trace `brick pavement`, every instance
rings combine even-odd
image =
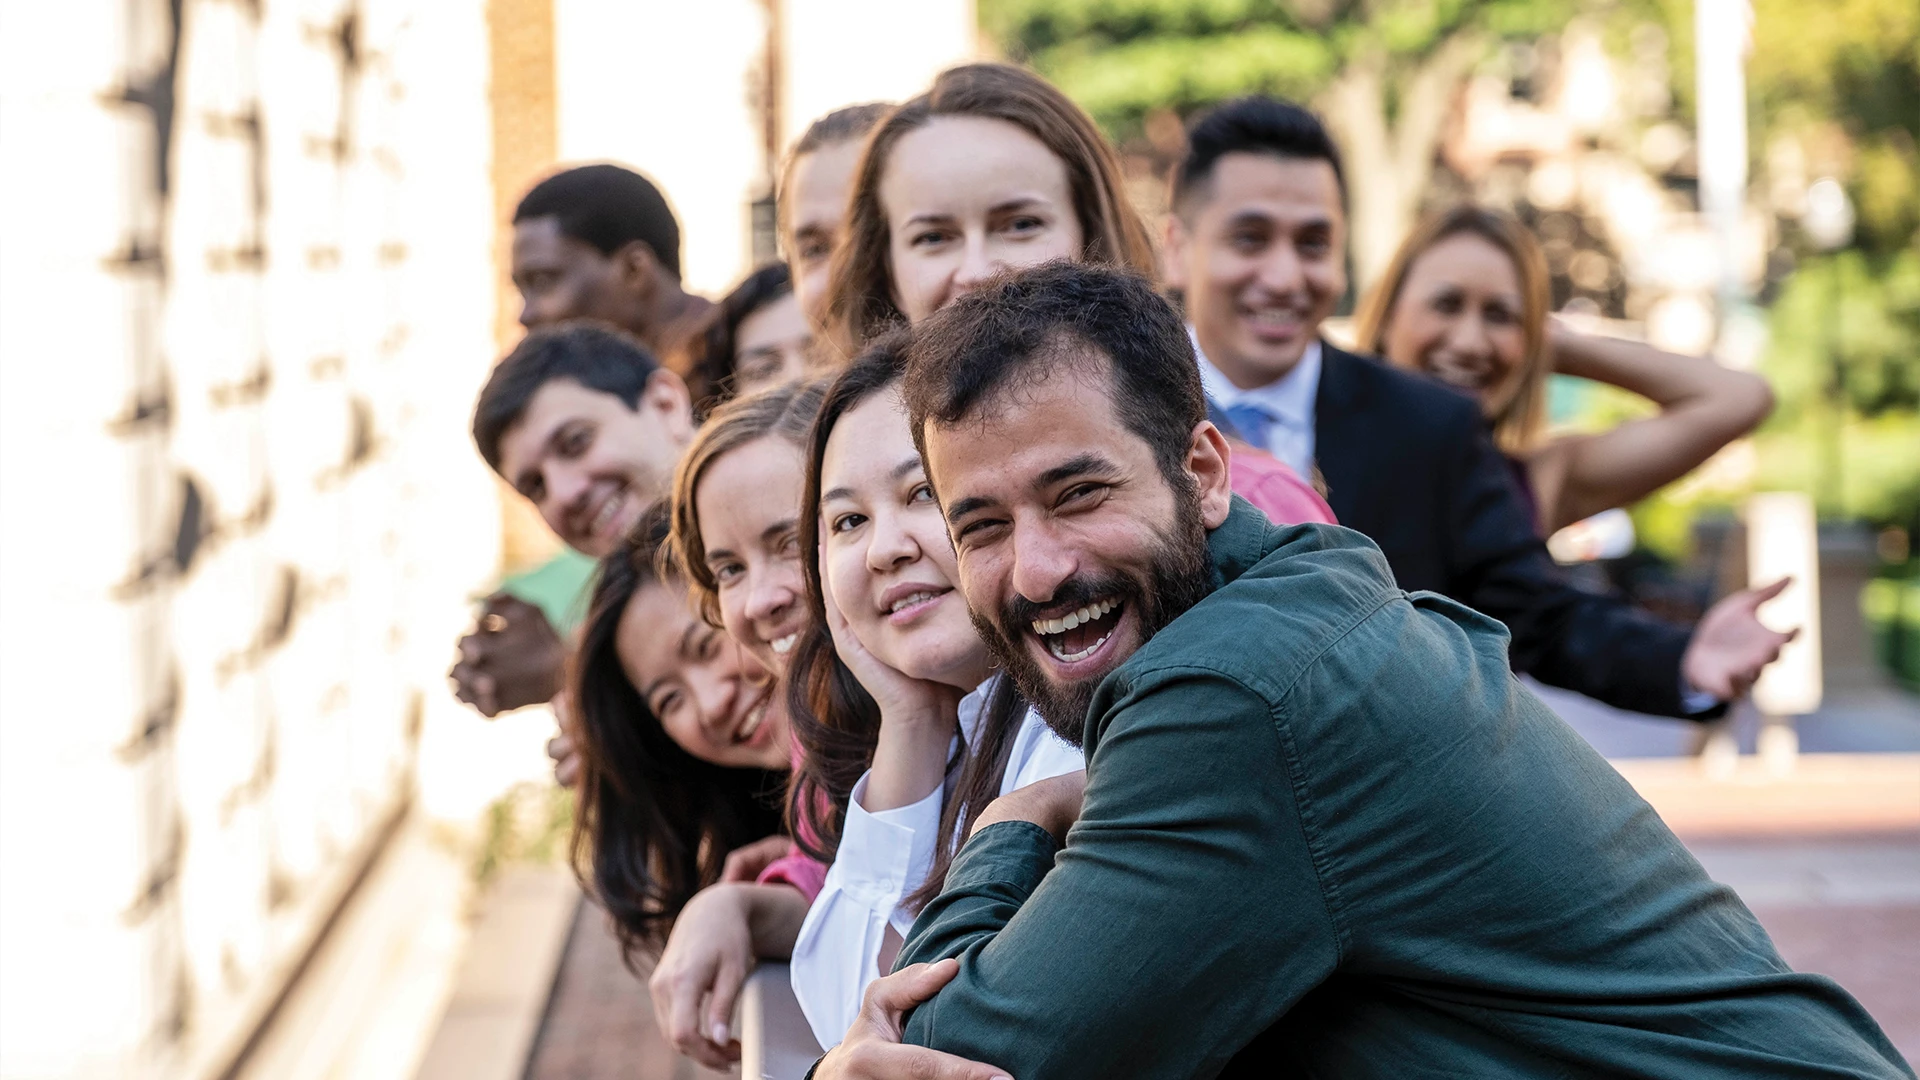
[[[1920,1062],[1920,992],[1914,989],[1920,968],[1920,903],[1861,905],[1844,908],[1783,905],[1754,905],[1753,910],[1773,938],[1781,954],[1795,970],[1828,975],[1856,997],[1879,1024],[1909,1063]]]
[[[584,900],[575,912],[574,923],[525,1076],[527,1080],[720,1080],[730,1074],[713,1072],[672,1051],[658,1032],[644,980],[625,968],[603,911]]]
[[[1682,839],[1714,879],[1733,888],[1755,913],[1790,967],[1829,976],[1857,998],[1909,1060],[1920,1060],[1920,996],[1913,973],[1920,970],[1920,757],[1907,753],[1802,755],[1790,775],[1772,776],[1756,758],[1742,757],[1732,775],[1710,780],[1697,762],[1683,759],[1619,761],[1614,763]]]

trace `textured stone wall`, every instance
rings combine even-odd
[[[496,282],[495,337],[496,355],[505,355],[525,333],[518,320],[522,302],[510,278],[512,230],[506,226],[526,189],[552,169],[556,160],[555,69],[555,36],[553,0],[487,0],[491,76],[490,93],[493,155],[494,219],[499,225],[495,247]],[[509,570],[533,566],[552,558],[562,546],[527,501],[514,497],[502,482],[504,560]]]
[[[447,706],[441,681],[450,643],[499,560],[499,503],[463,432],[472,397],[496,349],[486,15],[481,4],[420,0],[78,0],[54,5],[11,0],[0,11],[0,199],[7,221],[0,251],[0,801],[0,1075],[190,1077],[220,1071],[254,1028],[410,793],[423,717]]]

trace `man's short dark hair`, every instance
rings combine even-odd
[[[1142,276],[1127,270],[1057,261],[998,279],[949,303],[912,331],[904,391],[916,444],[924,451],[924,427],[929,422],[950,426],[1019,387],[1035,385],[1061,364],[1095,365],[1110,379],[1115,416],[1150,447],[1163,474],[1179,488],[1194,428],[1207,415],[1196,360],[1183,318]]]
[[[1326,161],[1333,169],[1343,206],[1346,202],[1346,188],[1339,150],[1319,118],[1312,112],[1296,104],[1258,94],[1231,100],[1197,117],[1187,129],[1188,149],[1172,174],[1172,205],[1177,212],[1184,212],[1191,197],[1205,193],[1220,158],[1231,153],[1266,154],[1283,158]]]
[[[793,145],[790,155],[795,158],[866,135],[895,106],[889,102],[871,102],[842,107],[817,118]]]
[[[572,322],[532,331],[494,369],[478,398],[472,422],[472,432],[477,448],[490,467],[500,472],[499,444],[507,431],[520,421],[533,397],[549,382],[567,378],[588,389],[614,395],[632,409],[636,408],[649,378],[659,366],[652,354],[635,337],[605,324],[590,322]]]
[[[647,177],[613,164],[596,164],[569,169],[539,182],[521,200],[512,219],[514,224],[549,216],[557,218],[561,232],[610,256],[634,241],[645,243],[660,264],[678,280],[680,276],[680,228],[661,191]]]

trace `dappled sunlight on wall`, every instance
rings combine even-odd
[[[12,210],[0,254],[0,482],[4,483],[0,800],[2,1073],[12,1076],[199,1076],[225,1068],[393,818],[412,801],[423,728],[475,722],[443,690],[449,647],[499,562],[498,497],[466,445],[466,415],[494,350],[485,22],[479,6],[391,0],[250,5],[186,1],[177,27],[165,0],[10,7],[3,55],[5,160],[0,195]]]

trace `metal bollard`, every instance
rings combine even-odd
[[[792,991],[787,963],[761,963],[748,978],[741,994],[737,1027],[742,1045],[741,1076],[753,1080],[801,1080],[822,1053]]]
[[[1759,609],[1760,620],[1775,630],[1799,629],[1799,636],[1782,650],[1781,658],[1764,670],[1752,690],[1752,700],[1763,718],[1756,750],[1767,770],[1777,776],[1791,772],[1797,759],[1798,742],[1795,718],[1817,710],[1823,695],[1821,628],[1819,622],[1819,545],[1812,499],[1799,492],[1772,492],[1754,495],[1747,505],[1749,579],[1755,587],[1790,575],[1794,581],[1781,595]]]

